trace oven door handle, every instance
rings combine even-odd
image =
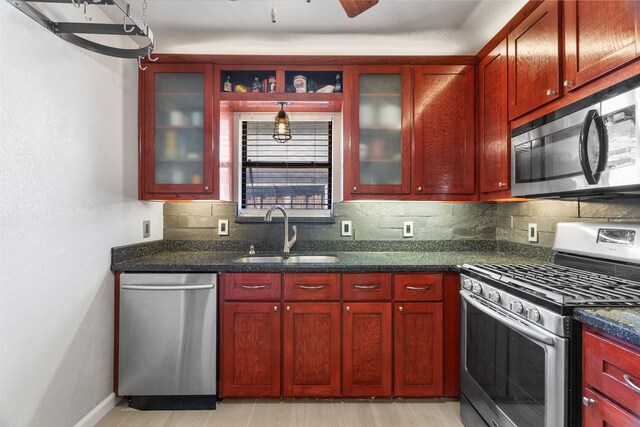
[[[554,346],[554,341],[553,339],[538,332],[527,328],[508,318],[497,314],[495,311],[488,308],[461,292],[462,298],[468,303],[485,314],[505,324],[528,338],[545,344],[550,346]]]

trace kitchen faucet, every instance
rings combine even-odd
[[[293,237],[289,242],[288,233],[288,215],[286,211],[282,206],[278,205],[273,205],[266,213],[264,219],[267,222],[271,222],[272,216],[273,211],[277,209],[283,212],[284,220],[284,253],[289,253],[291,247],[295,244],[296,240],[296,236],[297,230],[296,225],[293,225]]]

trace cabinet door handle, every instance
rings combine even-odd
[[[423,291],[425,291],[431,289],[431,286],[427,285],[423,286],[425,287],[420,287],[410,286],[408,285],[404,287],[408,290]]]
[[[357,191],[357,187],[355,185],[353,188],[353,191]]]
[[[291,307],[290,306],[286,306],[286,311],[290,312],[291,311]]]
[[[590,406],[594,405],[596,402],[594,399],[590,398],[586,397],[588,396],[583,396],[582,401],[583,401],[583,405],[587,407]]]
[[[403,307],[401,306],[399,306],[399,311],[402,312],[403,312]]]
[[[548,89],[546,93],[547,96],[553,96],[557,94],[558,93],[554,90],[550,89]]]
[[[629,375],[625,374],[624,373],[623,378],[628,385],[636,392],[640,393],[640,387],[633,382]]]
[[[346,306],[346,311],[349,312],[350,312],[350,306]]]
[[[381,286],[379,285],[356,285],[358,284],[354,285],[354,288],[364,290],[373,290],[380,289]]]
[[[248,289],[261,289],[266,288],[266,285],[241,285],[241,288]]]
[[[326,285],[311,286],[307,285],[300,285],[298,286],[300,289],[313,290],[317,290],[321,289],[326,288]]]
[[[210,187],[209,186],[205,186],[204,189],[205,191],[209,191]]]
[[[505,187],[507,184],[504,182],[499,182],[498,185],[500,187]]]
[[[418,187],[417,190],[418,192],[422,192],[423,188],[422,190],[422,187]]]
[[[568,80],[566,80],[563,82],[563,86],[566,87],[571,87],[573,84],[573,82]]]
[[[274,306],[273,308],[274,312],[277,312],[278,310],[278,306]]]

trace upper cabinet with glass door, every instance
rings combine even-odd
[[[379,195],[383,197],[408,195],[410,191],[410,110],[411,101],[410,66],[358,66],[345,68],[345,79],[350,89],[350,96],[344,98],[345,124],[347,141],[345,141],[345,200]]]
[[[143,121],[141,140],[142,148],[140,158],[140,198],[146,200],[182,199],[217,199],[216,177],[217,173],[214,138],[216,126],[213,119],[214,98],[213,89],[213,65],[195,64],[148,64],[148,69],[142,72],[141,109]]]

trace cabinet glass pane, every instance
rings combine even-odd
[[[360,74],[359,86],[359,184],[364,185],[401,185],[402,174],[401,133],[402,114],[401,105],[401,74]]]
[[[156,73],[155,78],[155,180],[156,184],[202,184],[204,175],[203,149],[204,145],[204,75],[200,73]]]

